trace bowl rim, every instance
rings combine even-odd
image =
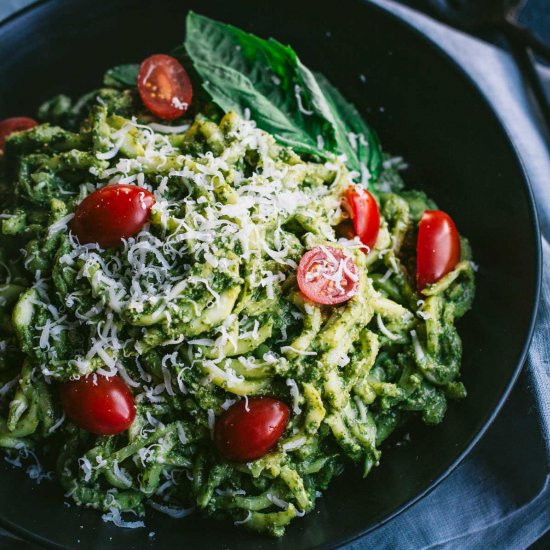
[[[452,462],[434,479],[423,489],[406,502],[367,527],[358,530],[336,543],[317,545],[316,549],[340,548],[365,536],[393,519],[428,495],[459,466],[481,440],[498,415],[516,382],[524,366],[533,336],[538,314],[542,281],[542,247],[540,225],[531,180],[523,159],[514,140],[503,119],[480,85],[458,60],[448,52],[426,33],[387,7],[370,0],[354,0],[390,19],[399,27],[411,33],[420,41],[437,53],[445,63],[451,66],[472,88],[480,98],[498,125],[507,144],[513,152],[529,209],[532,235],[534,239],[535,278],[529,325],[522,349],[514,371],[495,407],[485,420],[479,429]],[[40,544],[47,548],[61,549],[65,547],[6,519],[0,514],[0,527],[26,540]],[[60,0],[38,0],[14,12],[0,22],[0,32],[17,20],[23,17],[31,16],[33,12],[45,5]]]

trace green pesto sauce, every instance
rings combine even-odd
[[[405,190],[395,163],[387,159],[382,174],[370,187],[380,206],[382,223],[376,247],[369,255],[336,237],[335,228],[347,216],[340,207],[341,195],[353,178],[338,158],[324,162],[298,155],[234,114],[198,116],[186,128],[168,135],[151,129],[131,90],[100,89],[73,103],[62,95],[41,106],[39,127],[10,136],[0,163],[0,387],[0,446],[14,451],[22,446],[43,449],[58,459],[57,477],[76,502],[110,514],[131,511],[143,517],[147,501],[179,511],[193,507],[204,514],[239,522],[247,528],[279,537],[292,519],[314,509],[316,500],[347,463],[356,463],[366,474],[381,461],[381,443],[411,416],[420,416],[428,425],[442,422],[449,400],[466,396],[460,378],[461,342],[454,323],[470,308],[474,295],[474,271],[467,242],[462,240],[462,259],[453,271],[419,294],[414,287],[414,243],[421,213],[436,206],[423,192]],[[70,216],[79,202],[96,188],[120,179],[152,189],[157,201],[146,228],[122,247],[106,250],[81,247],[69,232]],[[137,418],[127,434],[97,437],[63,421],[56,389],[58,382],[93,372],[122,375],[131,382],[137,405]],[[228,463],[217,451],[211,439],[211,425],[232,401],[255,395],[267,395],[283,399],[293,410],[286,432],[271,453],[249,464]],[[304,252],[317,244],[346,248],[360,271],[359,293],[340,307],[310,304],[299,291],[295,278],[296,266]]]

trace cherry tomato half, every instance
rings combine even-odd
[[[441,210],[427,210],[423,214],[419,224],[417,247],[417,290],[422,290],[426,285],[434,283],[454,269],[460,258],[461,250],[459,234],[451,217]]]
[[[143,102],[149,111],[159,118],[167,120],[173,120],[183,115],[191,104],[193,92],[191,82],[187,73],[179,61],[169,55],[157,54],[149,57],[142,62],[138,76],[138,91]]]
[[[155,202],[154,196],[147,190],[138,186],[123,184],[112,184],[97,190],[84,199],[78,206],[71,224],[71,229],[82,244],[93,243],[97,242],[102,248],[118,246],[122,239],[131,237],[140,231],[149,218],[151,208]]]
[[[216,421],[214,431],[214,440],[219,452],[229,460],[239,462],[248,462],[261,457],[274,447],[286,428],[289,418],[289,408],[285,403],[276,399],[265,397],[248,398],[248,405],[245,399],[234,404],[221,415]]]
[[[319,246],[310,250],[302,257],[297,270],[297,279],[300,290],[307,298],[318,304],[332,305],[348,301],[356,292],[359,278],[357,268],[352,258],[345,255],[342,250],[327,246]]]
[[[38,125],[36,121],[31,118],[25,117],[12,117],[0,121],[0,153],[2,153],[5,145],[6,140],[9,135],[14,132],[26,130],[34,127]]]
[[[378,206],[372,194],[360,186],[352,185],[347,188],[345,195],[345,200],[344,204],[353,222],[355,233],[363,244],[369,249],[364,252],[368,253],[373,249],[376,243],[380,226],[380,215]]]
[[[111,435],[119,433],[128,429],[132,423],[136,415],[134,399],[130,390],[123,380],[118,376],[107,377],[92,374],[73,381],[62,383],[60,387],[60,395],[62,406],[68,418],[77,426],[97,435]]]

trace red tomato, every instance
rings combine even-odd
[[[214,440],[219,452],[229,460],[239,462],[246,462],[254,460],[264,455],[274,447],[286,428],[289,418],[289,408],[285,403],[276,399],[265,397],[248,398],[248,405],[245,399],[234,404],[217,419],[214,430]]]
[[[439,210],[427,210],[423,214],[419,224],[417,247],[417,290],[422,290],[426,285],[434,283],[454,269],[460,259],[461,249],[459,235],[452,218],[444,212]]]
[[[62,383],[60,387],[60,397],[63,408],[68,418],[77,426],[97,435],[111,435],[119,433],[128,429],[132,423],[136,415],[134,399],[130,390],[123,380],[117,376],[108,377],[92,374],[73,381]]]
[[[356,185],[352,185],[347,188],[345,196],[345,206],[353,222],[355,233],[363,244],[369,249],[364,252],[368,253],[374,248],[378,236],[380,225],[380,215],[378,206],[375,199],[368,191],[361,187]]]
[[[34,127],[38,125],[36,121],[30,118],[26,117],[12,117],[0,121],[0,153],[2,153],[5,145],[6,140],[9,135],[14,132],[26,130]]]
[[[302,258],[298,266],[297,279],[300,290],[307,298],[316,303],[330,305],[341,303],[350,299],[356,292],[359,278],[356,266],[351,257],[345,256],[341,250],[327,246],[319,246],[308,251]]]
[[[173,57],[162,54],[157,54],[147,58],[142,62],[138,76],[138,90],[141,98],[146,107],[157,117],[168,120],[173,120],[183,115],[191,104],[193,92],[190,79],[182,65]]]
[[[78,206],[71,224],[71,229],[82,244],[97,242],[101,247],[113,247],[119,245],[122,239],[129,238],[140,231],[149,218],[151,208],[155,202],[155,198],[148,190],[134,185],[120,184],[112,184],[97,190],[84,199]]]

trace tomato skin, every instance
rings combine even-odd
[[[254,397],[247,400],[242,400],[232,405],[216,420],[214,431],[214,441],[220,453],[230,461],[241,462],[246,462],[258,459],[272,449],[283,434],[288,422],[290,414],[289,407],[282,401],[267,397]]]
[[[345,256],[342,250],[327,246],[313,248],[305,253],[299,264],[297,272],[297,279],[300,290],[308,299],[318,304],[331,305],[342,303],[350,299],[356,292],[359,278],[357,268],[351,257]],[[327,278],[335,275],[342,266],[342,261],[346,269],[342,271],[342,275],[339,289],[333,281]]]
[[[71,222],[71,229],[81,244],[98,243],[102,248],[114,247],[120,244],[121,240],[131,237],[140,231],[149,218],[150,211],[155,202],[155,198],[148,190],[134,185],[120,184],[112,184],[96,190],[83,200],[78,206]]]
[[[426,285],[435,283],[442,277],[454,269],[460,259],[461,249],[459,234],[453,221],[449,215],[439,210],[427,210],[423,214],[419,224],[417,243],[417,290],[422,290]]]
[[[369,249],[364,251],[368,254],[374,247],[376,243],[380,227],[380,215],[379,208],[375,199],[372,194],[362,187],[355,185],[350,185],[345,192],[345,200],[344,205],[348,212],[353,222],[355,233],[363,244]]]
[[[0,154],[4,153],[3,152],[6,140],[9,135],[14,132],[26,130],[34,127],[38,125],[38,124],[34,119],[26,117],[11,117],[0,121]]]
[[[77,426],[85,430],[98,435],[113,435],[127,430],[135,418],[136,412],[134,399],[130,390],[123,380],[118,376],[107,377],[100,375],[91,374],[74,381],[65,382],[60,385],[60,395],[62,406],[68,418]]]
[[[182,116],[187,110],[192,101],[193,91],[189,76],[178,60],[170,56],[162,54],[156,54],[147,58],[142,62],[138,76],[138,91],[144,104],[150,112],[161,119],[172,120]]]

